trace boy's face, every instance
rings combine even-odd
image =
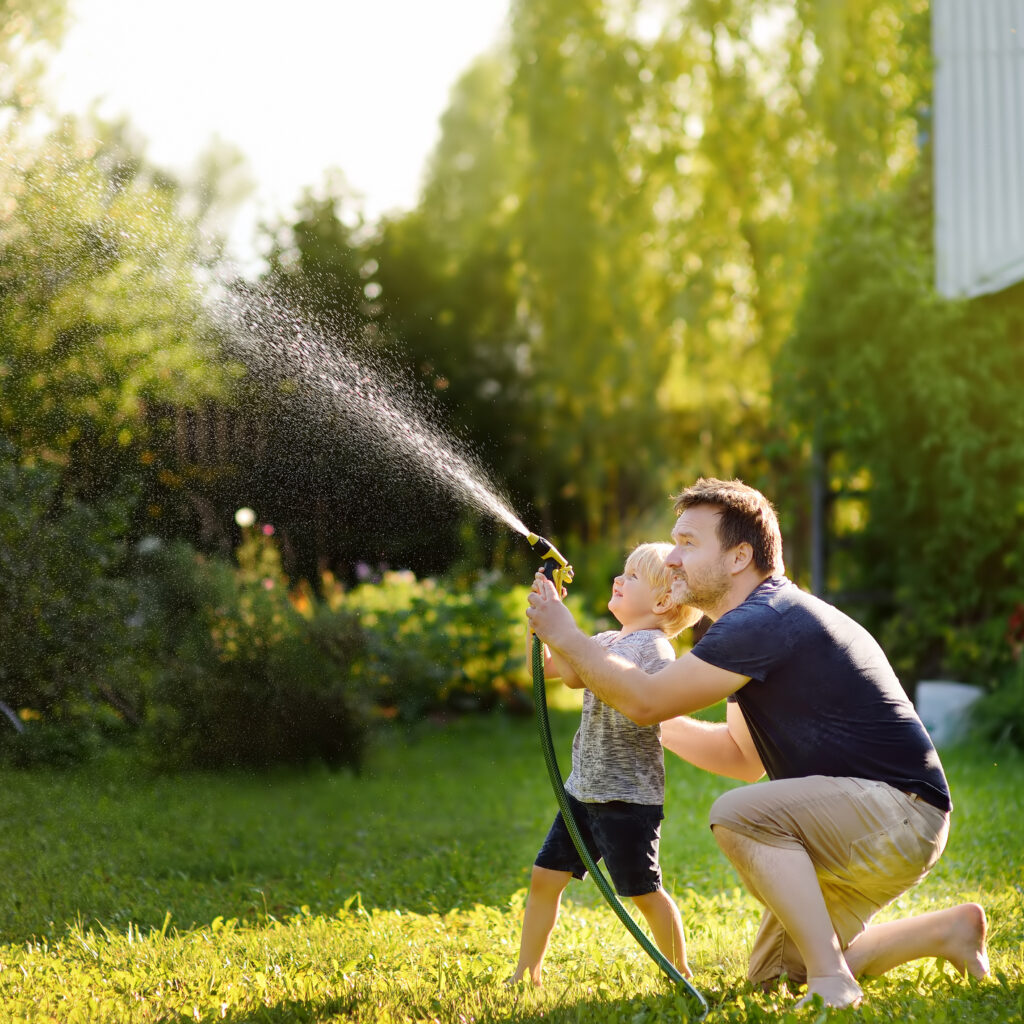
[[[623,572],[613,580],[612,595],[608,603],[608,608],[622,626],[628,626],[653,612],[660,596],[649,582],[641,576],[628,563]]]

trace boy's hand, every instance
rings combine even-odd
[[[539,592],[539,580],[544,580],[550,582],[550,578],[545,574],[543,570],[538,570],[535,575],[535,579],[531,588],[532,592]],[[567,589],[563,586],[560,592],[560,598],[563,599],[567,596]]]
[[[559,636],[565,636],[576,629],[572,615],[562,602],[553,584],[542,572],[538,572],[535,576],[532,588],[528,598],[528,606],[526,614],[533,632],[545,642],[557,648]]]

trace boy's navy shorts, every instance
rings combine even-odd
[[[570,807],[588,851],[596,863],[603,858],[617,893],[625,898],[649,894],[661,888],[662,878],[659,861],[660,824],[663,819],[663,806],[635,804],[619,801],[600,803],[582,803],[567,793]],[[535,862],[537,866],[556,871],[570,871],[575,878],[582,879],[586,876],[586,868],[574,845],[568,830],[559,811]]]

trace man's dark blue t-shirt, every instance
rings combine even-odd
[[[751,678],[730,699],[738,702],[768,776],[772,780],[820,775],[878,780],[919,796],[944,812],[952,809],[948,786],[935,748],[879,645],[863,627],[831,605],[804,592],[785,577],[773,577],[760,584],[743,603],[717,620],[693,649],[693,654],[708,664]]]

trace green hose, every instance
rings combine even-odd
[[[705,998],[656,947],[622,905],[610,884],[594,862],[580,833],[569,804],[553,745],[547,709],[543,648],[539,638],[534,636],[532,649],[533,693],[543,753],[553,790],[565,825],[579,854],[605,899],[640,945],[673,982],[682,986],[702,1006],[698,1021],[704,1021],[709,1009]]]

